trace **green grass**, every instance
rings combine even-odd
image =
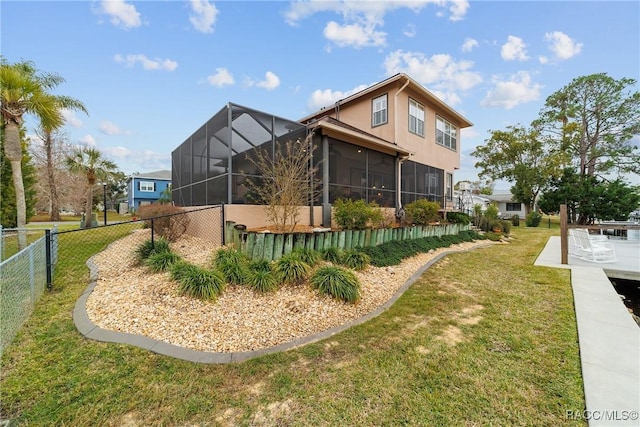
[[[537,267],[531,265],[550,235],[557,234],[557,229],[514,227],[512,242],[448,256],[430,268],[389,310],[372,320],[317,343],[239,363],[224,365],[201,365],[165,357],[132,346],[95,342],[83,338],[75,329],[71,317],[74,303],[87,286],[87,274],[69,265],[59,271],[63,285],[42,296],[33,315],[3,355],[0,384],[2,416],[27,425],[332,425],[349,426],[408,425],[521,425],[541,426],[582,425],[586,423],[566,419],[566,411],[585,409],[569,272],[565,270]],[[82,249],[84,258],[106,246],[108,238]]]

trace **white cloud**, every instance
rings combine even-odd
[[[384,65],[386,69],[386,74],[390,76],[399,73],[406,73],[423,85],[428,86],[430,91],[436,92],[455,102],[460,101],[455,92],[469,90],[483,81],[479,73],[473,71],[474,62],[470,61],[455,61],[449,54],[437,54],[427,58],[423,53],[411,52],[406,52],[399,50],[390,54],[385,58]]]
[[[462,46],[462,51],[465,52],[469,52],[473,50],[475,48],[479,46],[479,44],[477,40],[467,37],[464,42]]]
[[[313,92],[307,103],[309,110],[314,111],[320,110],[321,108],[329,106],[342,99],[343,99],[368,87],[368,85],[361,85],[349,91],[334,91],[330,89],[326,89],[322,90],[318,89]]]
[[[61,112],[66,124],[67,124],[77,129],[82,127],[83,123],[76,115],[74,111],[66,109],[62,109]]]
[[[125,147],[117,146],[119,147],[110,147],[102,148],[101,150],[112,158],[121,159],[126,159],[134,157],[132,151]]]
[[[269,70],[265,75],[265,80],[261,81],[256,84],[257,86],[268,90],[272,90],[276,88],[280,85],[280,80],[278,76]]]
[[[323,32],[325,38],[334,43],[340,47],[346,47],[351,46],[357,48],[369,46],[381,46],[385,44],[386,38],[386,33],[377,31],[374,24],[362,24],[358,23],[341,25],[331,20],[326,26]]]
[[[132,54],[124,56],[120,54],[114,55],[114,60],[119,63],[125,63],[129,67],[133,67],[137,63],[141,63],[144,70],[157,70],[174,71],[178,66],[177,62],[169,59],[155,59],[153,60],[148,58],[143,54]]]
[[[317,13],[332,12],[341,15],[343,22],[339,23],[332,20],[325,25],[324,34],[327,39],[341,47],[350,46],[354,47],[379,46],[386,44],[386,33],[379,30],[384,24],[384,18],[387,13],[400,9],[409,9],[417,13],[430,4],[443,8],[448,7],[450,21],[462,20],[469,6],[468,0],[409,0],[387,1],[334,1],[312,0],[291,2],[289,8],[285,13],[285,20],[291,25],[296,25],[304,19]]]
[[[403,34],[407,37],[412,38],[416,36],[416,26],[413,24],[408,24],[403,32]]]
[[[234,79],[231,73],[225,68],[216,68],[216,73],[207,77],[207,81],[213,86],[220,87],[232,85],[234,84]]]
[[[494,77],[493,82],[493,87],[481,102],[481,106],[486,107],[495,107],[508,109],[512,109],[518,105],[537,100],[540,96],[541,85],[533,82],[528,72],[520,70],[517,74],[510,76],[508,80],[503,80],[499,77]]]
[[[526,45],[521,38],[515,36],[509,35],[506,43],[502,46],[501,51],[501,55],[503,59],[507,61],[511,61],[515,60],[522,61],[529,59],[527,55],[526,49]]]
[[[99,130],[103,133],[107,135],[127,135],[131,133],[120,128],[120,127],[113,123],[108,121],[102,121],[99,126]]]
[[[546,56],[540,55],[538,59],[539,63],[544,65],[545,63],[546,65],[549,61],[549,60]]]
[[[549,44],[549,48],[555,55],[558,59],[563,60],[569,59],[574,56],[579,54],[582,50],[583,44],[575,41],[567,35],[558,31],[545,34],[544,38]]]
[[[99,12],[110,16],[110,22],[115,26],[127,29],[136,28],[141,25],[140,13],[136,11],[135,5],[127,4],[125,0],[101,0]]]
[[[206,0],[190,0],[191,8],[194,13],[190,15],[189,20],[196,30],[203,33],[213,33],[217,16],[219,12],[214,3],[211,3]]]
[[[96,146],[96,142],[95,138],[92,135],[88,134],[84,136],[80,138],[79,138],[78,142],[83,145],[89,146],[90,147],[94,147]]]

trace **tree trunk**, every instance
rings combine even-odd
[[[51,134],[50,132],[46,132],[44,144],[45,144],[46,154],[48,183],[50,192],[50,208],[51,206],[50,219],[52,221],[60,221],[60,215],[59,211],[57,189],[56,190],[55,179],[53,162],[52,153],[52,145]]]
[[[26,234],[24,230],[26,223],[26,202],[22,170],[22,148],[19,133],[19,125],[14,121],[9,120],[6,124],[5,131],[5,155],[11,164],[13,182],[15,191],[16,205],[16,225],[18,229],[18,244],[20,251],[26,247]]]
[[[93,185],[89,184],[89,186],[87,190],[87,197],[85,211],[85,227],[90,229],[93,225],[92,224],[93,198]]]

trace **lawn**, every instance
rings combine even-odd
[[[0,383],[0,416],[33,425],[335,425],[585,425],[581,422],[566,419],[566,412],[585,409],[574,311],[568,270],[534,267],[534,260],[550,236],[558,233],[557,227],[535,229],[515,226],[511,243],[449,255],[429,269],[390,309],[376,318],[323,341],[285,352],[230,365],[199,365],[163,356],[129,346],[88,341],[77,332],[70,316],[76,300],[86,287],[86,273],[77,267],[83,260],[63,263],[57,273],[54,291],[43,295],[32,316],[3,356]],[[76,243],[84,260],[118,236],[112,232],[99,238]]]

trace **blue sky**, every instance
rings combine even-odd
[[[90,115],[68,112],[65,130],[71,143],[94,145],[128,174],[171,168],[170,152],[229,101],[295,120],[399,72],[407,73],[475,124],[462,133],[462,164],[454,181],[478,179],[470,152],[489,137],[489,132],[517,123],[528,125],[543,107],[545,98],[579,76],[604,72],[617,79],[624,77],[640,79],[640,1],[357,1],[353,2],[319,1],[288,2],[276,1],[23,1],[1,1],[1,53],[8,61],[31,60],[39,70],[56,73],[67,79],[56,92],[82,100]],[[33,133],[34,120],[27,120],[28,132]]]

